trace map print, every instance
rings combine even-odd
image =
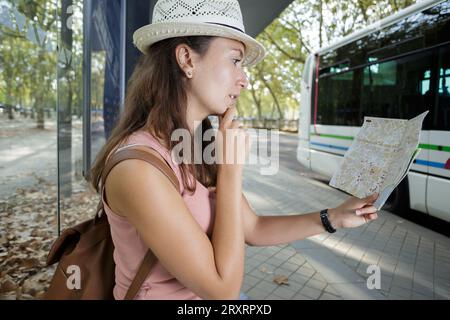
[[[427,111],[410,120],[369,117],[364,117],[364,123],[346,154],[340,167],[333,176],[329,185],[344,191],[359,198],[365,197],[375,193],[380,193],[374,205],[379,211],[391,193],[407,174],[414,160],[420,152],[418,147],[423,120],[428,113]]]

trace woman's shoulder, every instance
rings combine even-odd
[[[181,174],[180,170],[179,165],[172,160],[171,152],[162,140],[147,130],[138,130],[131,134],[123,144],[119,147],[143,146],[149,147],[155,150],[166,162],[175,173],[178,179],[181,180]]]
[[[123,146],[134,145],[143,145],[151,147],[157,150],[157,151],[161,151],[165,153],[168,153],[169,151],[167,147],[165,142],[154,134],[150,133],[148,130],[144,130],[142,129],[132,133],[128,138],[123,145]]]

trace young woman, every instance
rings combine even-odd
[[[165,175],[144,161],[127,160],[117,165],[108,176],[105,183],[104,205],[110,223],[115,249],[116,274],[115,299],[123,299],[148,248],[156,255],[158,260],[135,299],[238,299],[244,273],[245,243],[256,246],[274,245],[286,243],[338,228],[359,226],[377,217],[376,209],[371,205],[376,198],[370,197],[364,199],[352,198],[341,205],[326,212],[289,216],[256,216],[242,192],[242,163],[221,161],[211,164],[175,163],[170,154],[177,142],[171,140],[172,131],[184,128],[192,137],[198,129],[204,132],[212,127],[207,117],[216,114],[219,118],[218,135],[223,134],[216,142],[216,152],[220,159],[225,159],[233,146],[225,132],[232,132],[231,137],[242,143],[238,149],[248,155],[250,145],[248,137],[234,120],[236,100],[249,83],[242,67],[254,65],[264,57],[264,48],[255,40],[244,33],[241,11],[237,0],[177,1],[159,0],[155,6],[152,23],[137,30],[134,35],[135,45],[144,53],[129,81],[124,113],[110,138],[98,156],[91,175],[95,187],[100,191],[100,178],[107,159],[118,147],[135,144],[145,146],[160,158],[167,161],[179,180],[181,193],[177,192]]]

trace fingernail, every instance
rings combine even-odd
[[[361,211],[360,210],[356,210],[356,214],[359,215],[361,214]]]

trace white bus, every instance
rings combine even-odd
[[[301,105],[299,117],[299,142],[297,152],[297,160],[305,166],[330,178],[338,167],[363,122],[364,116],[409,119],[430,109],[422,127],[420,144],[421,152],[412,166],[409,174],[392,194],[384,208],[393,211],[399,211],[406,206],[446,221],[450,221],[450,15],[450,1],[434,0],[417,3],[360,31],[346,37],[333,45],[319,50],[308,57],[304,67],[301,88]]]

